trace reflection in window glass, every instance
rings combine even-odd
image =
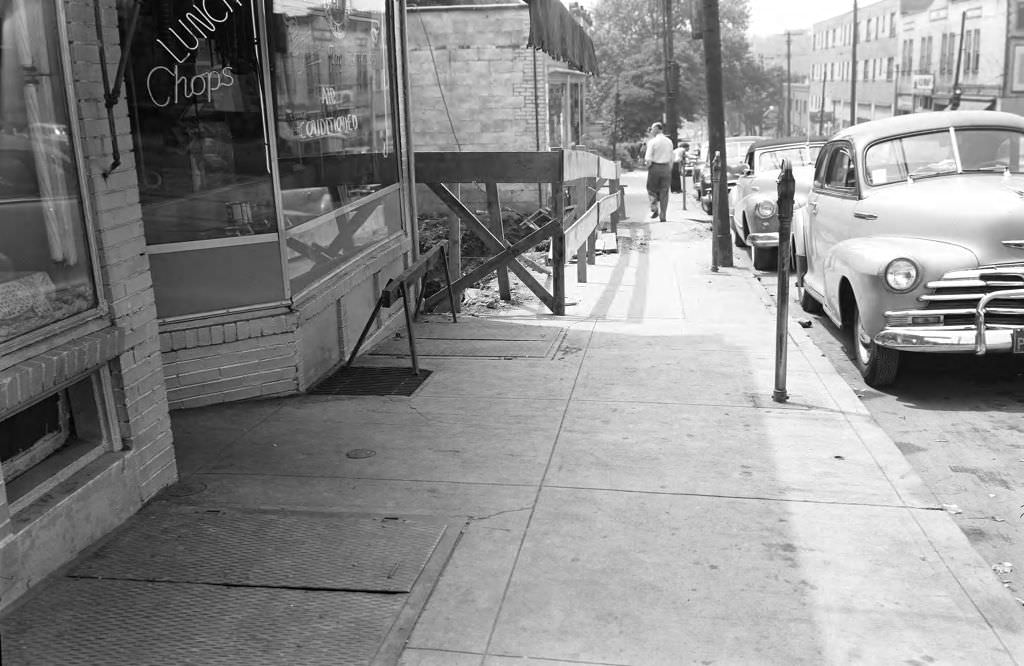
[[[569,129],[570,133],[570,139],[572,144],[581,144],[582,140],[581,123],[582,125],[582,99],[583,87],[581,83],[570,83],[570,121],[571,125]]]
[[[194,3],[183,0],[143,1],[130,59],[127,79],[133,130],[136,135],[136,166],[139,175],[146,239],[149,245],[276,233],[276,216],[269,168],[252,1]],[[135,3],[131,0],[119,0],[122,25]]]
[[[551,147],[561,147],[565,145],[565,138],[563,134],[564,102],[566,91],[566,84],[559,83],[549,84],[548,93],[549,140]]]
[[[36,0],[0,0],[0,343],[96,306],[96,302],[70,129],[54,3]]]
[[[956,131],[956,140],[963,171],[992,171],[1001,173],[1008,170],[1012,173],[1022,173],[1022,154],[1024,147],[1024,136],[1019,132],[1001,129],[971,129]]]
[[[288,263],[293,292],[299,291],[316,278],[338,267],[358,252],[402,229],[401,208],[397,186],[398,174],[388,56],[389,19],[386,0],[272,0],[270,25],[283,216],[287,227]]]
[[[385,0],[367,0],[355,3],[338,0],[274,0],[271,24],[279,161],[286,224],[291,227],[351,203],[398,181],[392,120],[393,116],[388,80]]]

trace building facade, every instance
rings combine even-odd
[[[947,109],[957,84],[961,91],[960,109],[1001,109],[1013,94],[1005,76],[1008,60],[1008,30],[1013,24],[1008,22],[1008,5],[1006,0],[978,0],[967,3],[948,0],[935,0],[929,3],[905,3],[901,26],[900,67],[898,113]]]
[[[417,151],[453,152],[547,151],[553,148],[580,145],[586,121],[584,110],[587,74],[526,45],[531,35],[531,8],[517,0],[476,5],[468,2],[419,4],[408,8],[410,99],[416,110],[411,122]],[[543,185],[500,185],[502,204],[532,212],[545,197]],[[487,199],[482,185],[465,184],[459,194],[464,200],[478,203]],[[441,209],[431,193],[422,188],[417,195],[421,210]]]
[[[368,0],[357,7],[339,0],[89,0],[12,0],[0,4],[0,607],[6,606],[177,478],[168,409],[303,391],[334,369],[352,349],[386,280],[407,267],[416,254],[415,206],[407,113],[404,3],[399,0]],[[384,335],[401,320],[401,305],[377,315],[373,334]]]
[[[811,34],[811,53],[808,85],[795,89],[794,95],[809,112],[802,118],[809,134],[828,134],[851,124],[893,115],[893,107],[896,97],[896,57],[899,40],[899,0],[883,0],[858,9],[856,27],[852,11],[815,24]],[[856,109],[851,108],[855,83]],[[853,55],[855,29],[856,33],[856,62]]]

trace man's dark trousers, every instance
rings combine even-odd
[[[666,221],[671,175],[671,163],[653,163],[649,165],[646,185],[650,203],[650,209],[652,213],[658,213],[661,221]]]

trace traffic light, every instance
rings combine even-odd
[[[958,86],[953,88],[950,103],[949,109],[953,110],[957,110],[960,104],[962,95],[962,88]]]

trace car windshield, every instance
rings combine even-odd
[[[744,160],[749,148],[753,143],[753,141],[737,142],[732,142],[726,141],[726,155],[730,164],[742,164]]]
[[[866,179],[870,185],[881,185],[913,179],[967,172],[1001,172],[1024,173],[1024,133],[1012,130],[991,128],[993,129],[963,129],[951,131],[947,129],[929,133],[897,138],[872,145],[865,154]]]
[[[762,152],[757,160],[758,170],[781,170],[783,160],[789,160],[792,167],[813,166],[822,145],[805,145],[803,146],[795,146]]]

